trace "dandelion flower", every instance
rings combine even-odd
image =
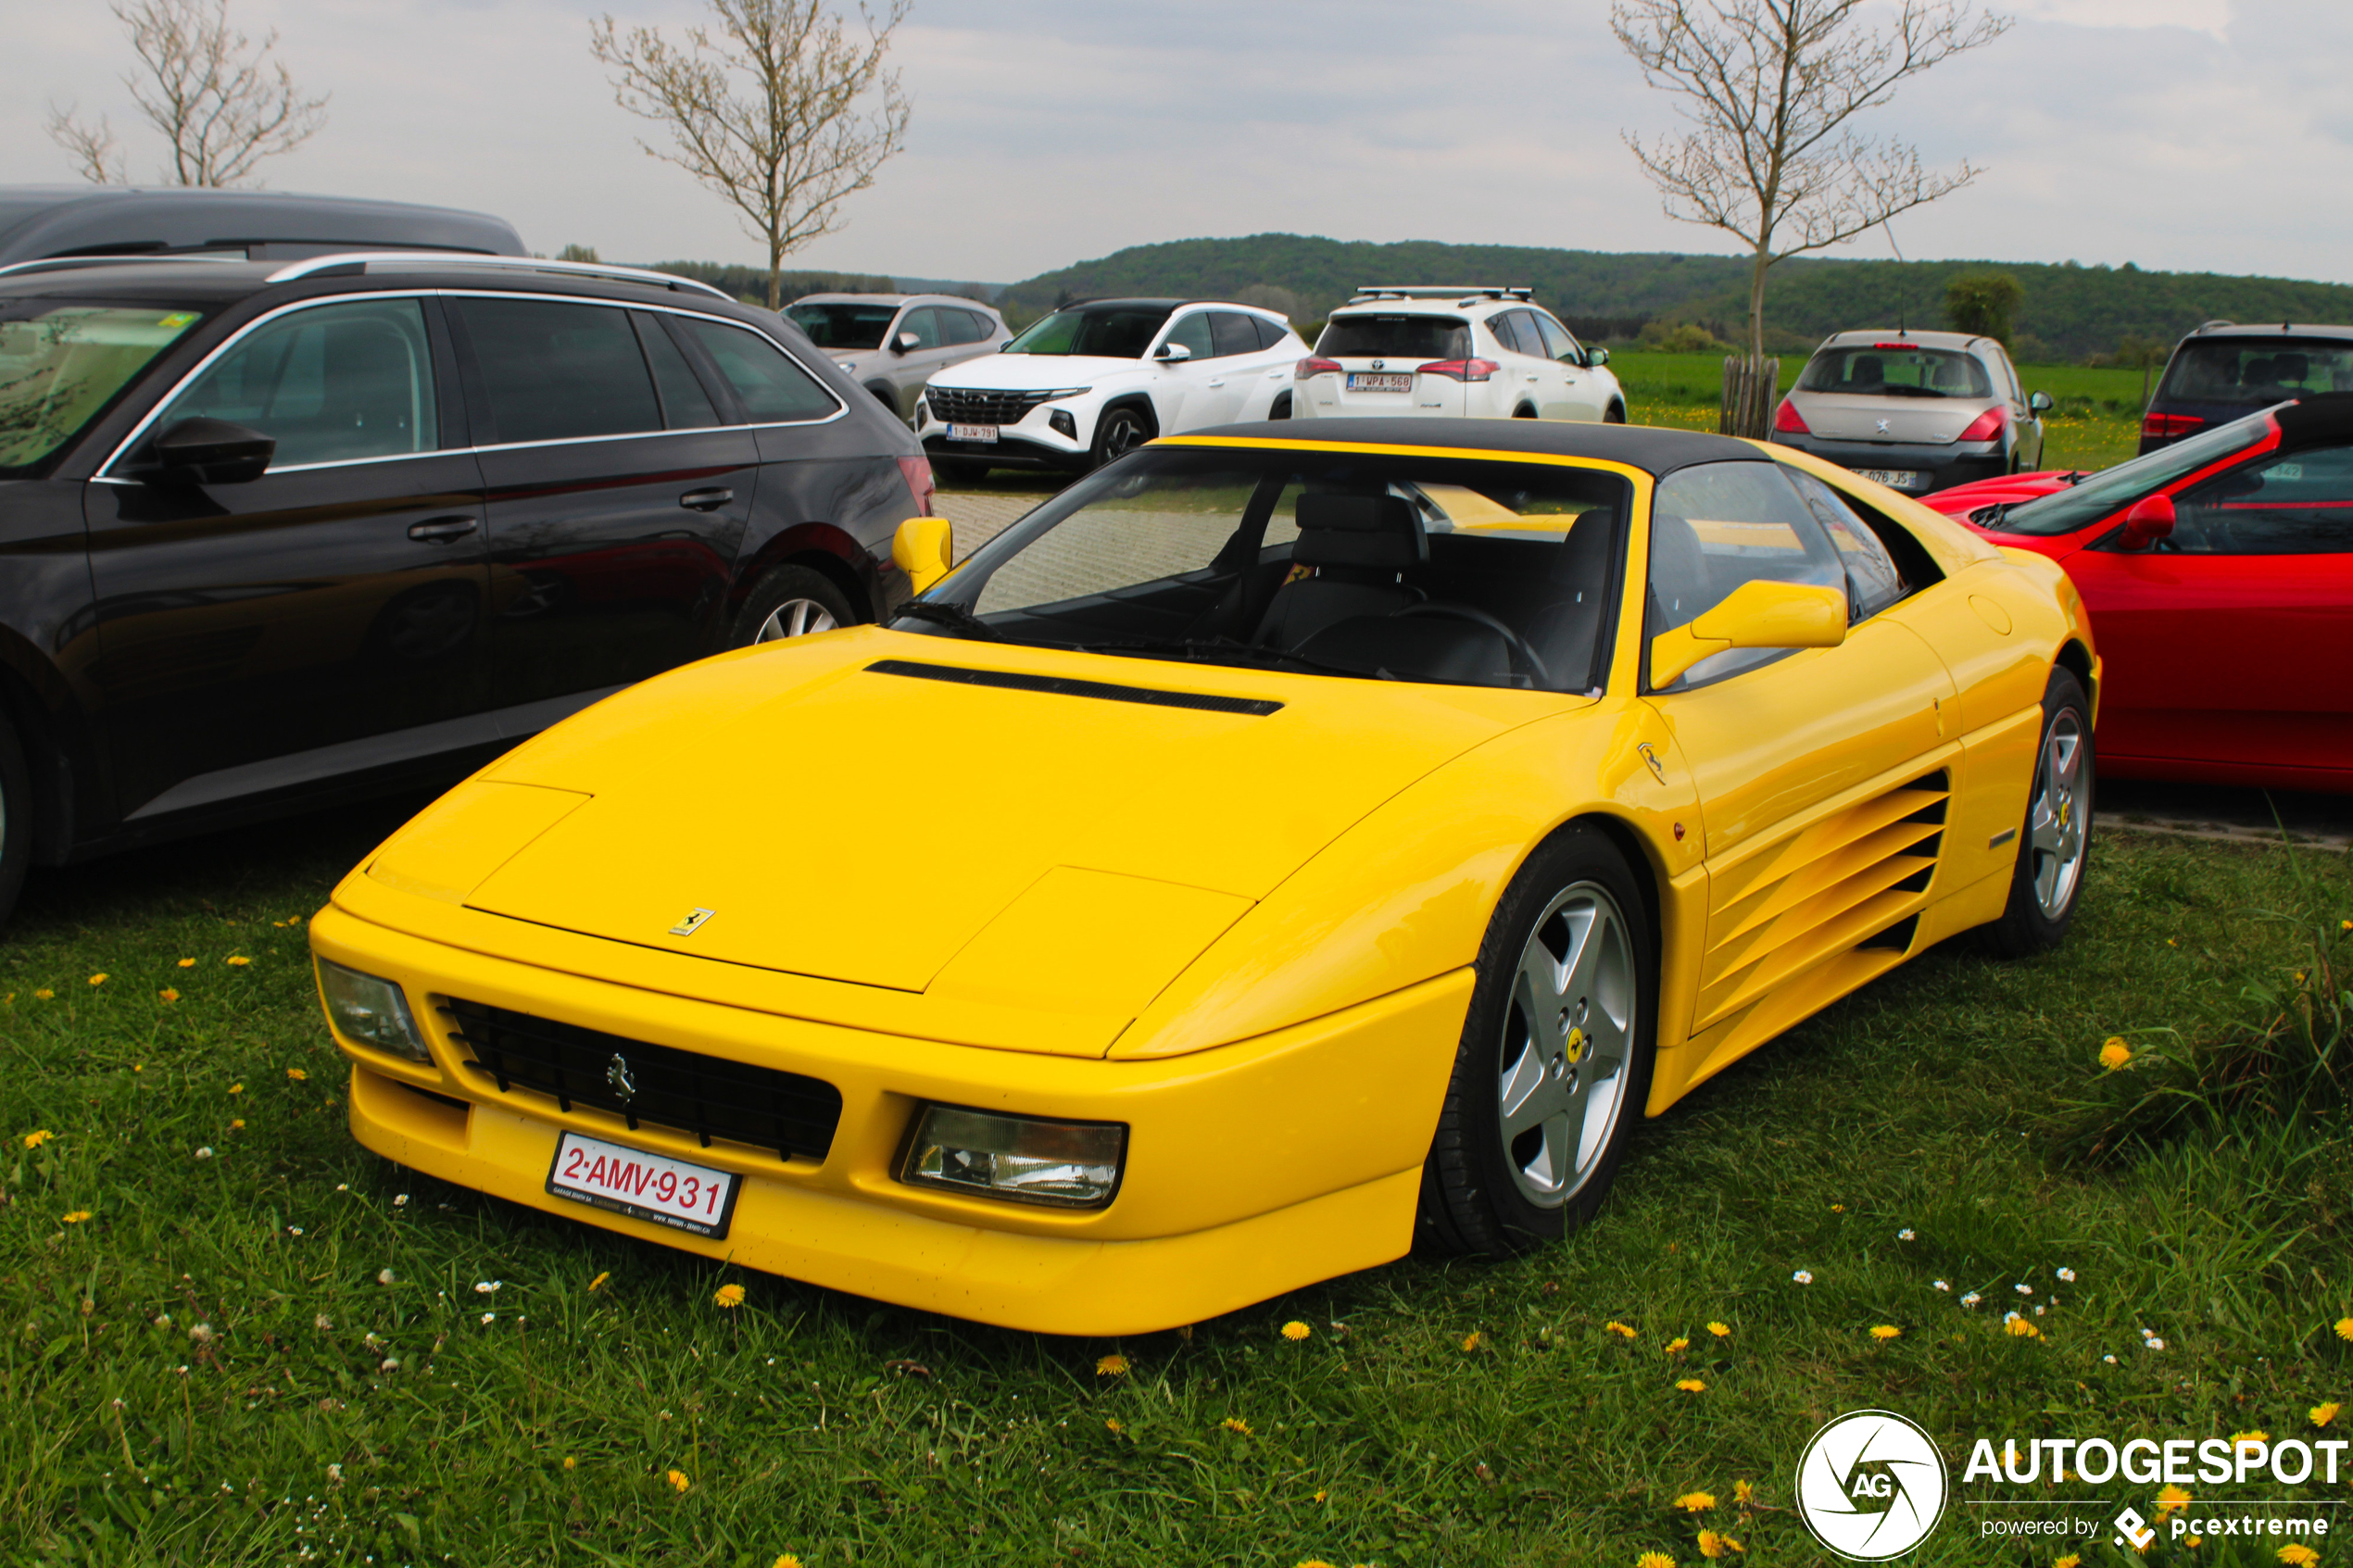
[[[2308,1412],[2309,1418],[2315,1426],[2325,1427],[2331,1424],[2341,1408],[2337,1401],[2326,1401],[2310,1409]]]
[[[2260,1429],[2251,1429],[2233,1434],[2231,1439],[2233,1443],[2248,1440],[2269,1442],[2269,1433]]]
[[[2278,1561],[2294,1568],[2309,1568],[2321,1561],[2317,1552],[2311,1548],[2296,1543],[2292,1543],[2281,1548],[2276,1555]]]
[[[285,1070],[287,1078],[291,1081],[297,1082],[307,1081],[308,1075],[306,1070],[298,1067],[290,1067]]]
[[[1125,1426],[1116,1417],[1107,1418],[1105,1424],[1107,1430],[1116,1435],[1123,1434],[1126,1430]]]
[[[183,958],[177,960],[177,967],[187,969],[195,967],[197,960],[194,958]]]
[[[1297,1564],[1295,1568],[1333,1568],[1332,1564],[1317,1560],[1305,1560]]]
[[[598,1292],[604,1286],[610,1277],[610,1270],[598,1273],[589,1284],[587,1288],[590,1293]]]
[[[1678,1568],[1675,1560],[1669,1554],[1654,1550],[1642,1552],[1636,1559],[1634,1568]]]
[[[1891,1340],[1900,1336],[1902,1332],[1899,1326],[1889,1324],[1881,1324],[1871,1327],[1869,1332],[1870,1336],[1875,1340],[1882,1341]]]
[[[1280,1331],[1282,1336],[1290,1341],[1302,1341],[1311,1336],[1312,1329],[1306,1323],[1299,1321],[1285,1323]]]
[[[2070,1553],[2053,1562],[2052,1568],[2080,1568],[2081,1560],[2078,1554]]]
[[[110,976],[105,971],[92,974],[89,978],[88,984],[94,987],[103,985]]]
[[[247,957],[240,955],[231,955],[225,961],[227,965],[233,967],[244,967],[249,965],[252,960]]]
[[[801,1560],[792,1553],[783,1553],[778,1556],[771,1568],[804,1568]]]
[[[1705,1392],[1707,1386],[1703,1380],[1696,1378],[1685,1378],[1678,1381],[1675,1386],[1678,1389],[1688,1393],[1696,1394]]]
[[[74,1210],[62,1215],[62,1223],[72,1224],[83,1223],[93,1218],[90,1210]]]
[[[1793,1282],[1801,1286],[1811,1286],[1814,1277],[1809,1271],[1801,1269],[1794,1272],[1792,1276]]]
[[[235,1083],[231,1085],[227,1092],[233,1096],[241,1095],[244,1091],[245,1085],[241,1083]]]
[[[1744,1552],[1744,1547],[1737,1539],[1710,1529],[1703,1529],[1698,1534],[1696,1543],[1703,1557],[1711,1560],[1721,1559],[1729,1553]]]
[[[1124,1355],[1113,1353],[1101,1357],[1096,1364],[1096,1374],[1100,1376],[1118,1376],[1126,1374],[1129,1369],[1129,1362]]]
[[[1748,1481],[1736,1479],[1734,1486],[1734,1497],[1736,1504],[1746,1505],[1754,1500],[1755,1491],[1753,1485]]]
[[[2334,1325],[2334,1331],[2339,1338],[2353,1343],[2353,1316],[2338,1319]]]
[[[1605,1323],[1604,1331],[1629,1339],[1637,1337],[1637,1332],[1629,1326],[1616,1321]]]
[[[688,1477],[681,1471],[672,1468],[666,1474],[666,1480],[675,1492],[682,1494],[688,1490],[691,1484]]]
[[[2097,1059],[2104,1070],[2110,1072],[2118,1071],[2129,1064],[2134,1055],[2132,1048],[2121,1037],[2112,1036],[2102,1045]]]
[[[1480,1349],[1483,1343],[1483,1336],[1478,1331],[1474,1331],[1464,1338],[1461,1344],[1462,1350],[1466,1353],[1474,1353]]]
[[[741,1284],[730,1283],[722,1286],[714,1294],[713,1300],[718,1307],[730,1310],[739,1307],[747,1295]]]
[[[36,1149],[56,1137],[54,1132],[47,1129],[37,1129],[22,1135],[22,1146],[28,1150]]]
[[[2182,1511],[2193,1499],[2193,1494],[2179,1486],[2168,1485],[2159,1491],[2157,1499],[2157,1514],[2161,1518],[2171,1512]]]
[[[246,1123],[241,1119],[233,1119],[230,1124],[230,1131],[242,1131]]]
[[[166,1003],[174,1003],[181,998],[181,994],[174,989],[168,987],[161,989],[158,993],[159,999]],[[133,1072],[142,1071],[142,1067],[134,1067]]]
[[[2036,1338],[2041,1337],[2040,1330],[2028,1319],[2021,1317],[2011,1319],[2006,1325],[2006,1332],[2013,1337]]]
[[[1691,1512],[1704,1512],[1715,1508],[1717,1500],[1713,1495],[1705,1492],[1694,1491],[1677,1498],[1674,1501],[1673,1507]]]
[[[34,997],[38,999],[45,1000],[54,998],[55,994],[53,989],[44,987],[36,989],[33,993]]]
[[[1832,1203],[1830,1207],[1830,1210],[1834,1213],[1842,1213],[1845,1211],[1845,1206],[1841,1203]]]
[[[1222,1421],[1221,1425],[1224,1429],[1241,1436],[1247,1437],[1252,1435],[1252,1430],[1246,1421],[1237,1417],[1227,1417]]]
[[[1678,1336],[1667,1343],[1664,1350],[1670,1355],[1677,1354],[1688,1348],[1690,1341],[1687,1336]]]

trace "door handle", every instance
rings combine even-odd
[[[407,532],[409,539],[420,542],[447,543],[471,535],[479,528],[479,520],[473,517],[458,516],[432,519],[411,525]]]
[[[1227,382],[1222,378],[1211,380],[1207,384],[1213,388],[1219,388],[1225,385]]]
[[[679,497],[679,505],[684,508],[705,512],[714,511],[733,501],[735,495],[731,488],[712,487],[687,492]]]
[[[1534,373],[1530,373],[1526,376],[1526,382],[1532,384],[1538,383],[1540,378],[1538,374]]]

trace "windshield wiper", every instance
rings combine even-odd
[[[927,601],[915,599],[902,606],[894,618],[912,618],[953,629],[983,640],[1001,642],[1006,640],[1002,633],[984,621],[963,606],[944,601]]]

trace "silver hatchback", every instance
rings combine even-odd
[[[1854,331],[1832,335],[1818,347],[1777,410],[1771,440],[1817,455],[1898,490],[1916,495],[2041,466],[2045,442],[2041,413],[2053,405],[2044,393],[2025,394],[2001,344],[1993,338],[1951,332],[1909,332]]]
[[[901,419],[912,424],[915,406],[932,377],[944,369],[998,352],[1012,335],[996,309],[967,298],[941,295],[816,294],[793,301],[782,313],[812,340],[813,344]]]

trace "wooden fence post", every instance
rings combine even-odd
[[[1778,358],[1752,360],[1743,356],[1730,356],[1725,358],[1723,388],[1719,412],[1719,433],[1761,440],[1768,435],[1773,409],[1778,400]]]

